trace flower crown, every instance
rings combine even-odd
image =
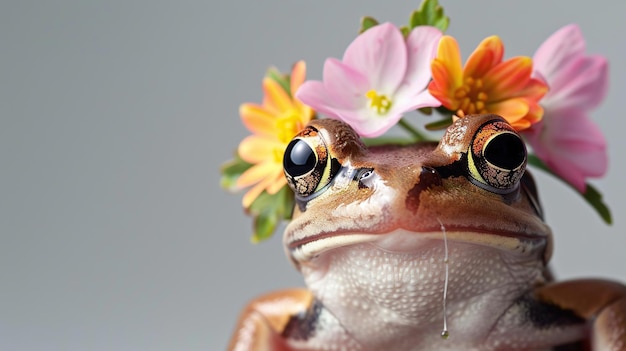
[[[283,74],[274,68],[269,69],[262,83],[264,95],[263,104],[243,103],[239,111],[243,123],[253,134],[241,141],[234,159],[223,166],[221,184],[225,188],[233,190],[249,189],[243,197],[243,207],[254,219],[253,242],[270,237],[281,220],[290,220],[294,204],[294,195],[283,176],[283,153],[291,140],[310,120],[324,116],[345,121],[370,144],[385,139],[381,136],[396,124],[407,131],[410,139],[390,141],[400,143],[424,141],[429,138],[403,117],[405,113],[416,110],[434,119],[423,127],[428,132],[446,128],[453,120],[471,114],[493,113],[504,117],[531,147],[530,164],[559,178],[576,190],[598,213],[606,223],[611,224],[611,215],[599,192],[585,181],[590,177],[602,177],[606,172],[608,164],[605,138],[597,126],[589,119],[588,112],[599,104],[606,94],[608,84],[608,65],[605,57],[585,54],[585,41],[577,25],[568,25],[555,32],[538,48],[533,57],[522,56],[504,59],[504,45],[498,36],[491,36],[481,42],[463,65],[457,40],[444,34],[450,21],[436,0],[424,0],[419,9],[411,13],[409,24],[400,28],[390,23],[380,23],[372,17],[363,17],[359,34],[346,49],[342,59],[328,58],[323,65],[323,81],[305,81],[306,67],[303,61],[296,62],[289,74]]]

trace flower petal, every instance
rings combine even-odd
[[[481,77],[485,75],[493,66],[493,59],[494,53],[489,50],[484,48],[480,49],[477,48],[470,56],[463,69],[465,77]]]
[[[533,101],[538,101],[542,99],[546,94],[549,90],[547,83],[544,81],[542,76],[539,73],[535,78],[531,78],[527,83],[525,87],[516,93],[519,96],[523,96]]]
[[[299,113],[304,124],[308,123],[314,115],[314,111],[310,106],[303,104],[301,100],[296,97],[296,93],[305,81],[306,73],[306,65],[305,61],[300,60],[293,66],[290,78],[290,90],[293,98],[292,101],[294,105]]]
[[[305,61],[300,61],[296,62],[293,67],[291,72],[290,79],[290,89],[292,96],[295,95],[296,91],[297,91],[304,81],[306,76],[306,65]]]
[[[238,179],[237,178],[236,186],[240,188],[244,188],[257,183],[266,179],[270,175],[275,172],[277,168],[275,163],[271,162],[263,162],[254,165],[242,173]]]
[[[437,53],[437,57],[431,62],[431,70],[433,79],[430,83],[428,87],[429,92],[443,104],[447,109],[456,110],[458,107],[458,102],[455,97],[455,93],[458,88],[462,86],[463,82],[463,73],[461,65],[461,59],[458,44],[454,38],[449,36],[443,36],[439,42]]]
[[[331,97],[334,105],[339,108],[346,109],[358,109],[367,103],[366,92],[371,89],[371,85],[367,77],[360,72],[336,59],[326,59],[324,66],[323,79],[326,90]],[[316,110],[317,106],[308,104]]]
[[[482,41],[468,58],[463,71],[466,78],[467,77],[471,77],[476,78],[484,76],[490,69],[500,63],[502,60],[504,52],[504,47],[501,40],[498,36],[490,36]]]
[[[389,111],[385,116],[381,116],[374,112],[374,110],[366,107],[362,109],[355,111],[354,110],[340,111],[340,118],[347,123],[362,137],[376,137],[381,135],[396,124],[402,115],[393,111]]]
[[[484,85],[484,89],[488,92],[489,100],[500,100],[507,97],[514,96],[528,84],[532,71],[532,59],[529,57],[515,57],[498,64],[489,71],[483,78]]]
[[[532,125],[541,121],[544,115],[544,109],[537,101],[527,99],[529,110],[524,119],[520,123],[512,125],[516,131],[520,131],[524,130],[528,128]]]
[[[528,101],[524,98],[513,98],[505,100],[487,104],[487,110],[491,113],[498,114],[507,120],[510,124],[518,123],[520,119],[524,118],[529,111],[529,106]]]
[[[577,58],[584,54],[585,50],[585,42],[579,27],[575,24],[571,24],[563,27],[550,36],[547,40],[542,43],[533,56],[535,70],[540,71],[549,82],[554,79],[553,76],[558,75],[561,69],[569,64],[570,60]]]
[[[571,60],[567,66],[562,67],[560,71],[551,76],[550,85],[550,90],[543,100],[545,106],[561,108],[577,108],[587,110],[594,108],[602,101],[606,94],[608,89],[608,64],[606,58],[599,56],[587,56]]]
[[[438,45],[436,61],[441,63],[447,73],[447,75],[443,77],[450,87],[454,87],[455,88],[461,86],[463,82],[463,73],[461,63],[461,59],[460,50],[457,42],[452,36],[443,36]]]
[[[281,172],[277,172],[274,177],[266,188],[266,191],[271,195],[272,195],[276,193],[284,187],[287,183],[285,176],[281,168]]]
[[[442,104],[426,90],[416,93],[414,89],[405,88],[400,90],[398,95],[395,96],[390,110],[383,115],[379,115],[376,110],[366,106],[358,110],[351,109],[347,110],[337,109],[333,111],[337,117],[352,126],[355,131],[361,136],[366,137],[376,137],[381,135],[394,126],[399,120],[405,112],[424,107],[438,107]]]
[[[242,204],[245,209],[249,208],[259,195],[272,183],[273,177],[266,177],[257,183],[256,185],[249,189],[247,193],[243,196],[242,200]]]
[[[358,36],[348,47],[345,52],[342,60],[344,64],[361,73],[366,74],[370,84],[370,88],[387,95],[392,95],[403,80],[406,71],[407,63],[407,56],[405,40],[399,29],[391,23],[384,23],[373,27]],[[324,80],[326,83],[326,74]]]
[[[292,108],[292,102],[290,97],[283,89],[278,83],[270,78],[263,78],[263,88],[265,96],[264,105],[269,105],[277,111],[284,111],[288,109]]]
[[[238,154],[243,160],[249,163],[255,163],[264,162],[268,160],[275,160],[277,151],[279,157],[287,146],[275,137],[266,137],[255,135],[250,135],[241,141],[238,148]]]
[[[276,116],[266,109],[266,107],[250,103],[247,103],[240,105],[239,112],[243,123],[252,133],[269,136],[275,135],[275,122]]]
[[[502,61],[504,56],[504,46],[501,40],[498,36],[490,36],[482,41],[478,46],[478,48],[485,48],[489,50],[493,53],[492,60],[492,65],[496,65]]]
[[[547,111],[543,120],[522,133],[526,138],[539,158],[543,160],[553,171],[583,193],[585,189],[585,178],[590,177],[600,177],[606,173],[608,166],[608,156],[606,150],[606,141],[599,128],[588,117],[584,112],[577,109],[565,109],[556,111]]]
[[[430,67],[432,60],[436,57],[438,44],[443,34],[439,29],[431,26],[418,26],[412,30],[406,40],[408,57],[406,74],[404,81],[416,89],[422,90],[426,88],[432,76]]]
[[[459,102],[454,95],[455,89],[451,86],[449,82],[453,78],[448,78],[449,73],[444,65],[439,61],[433,61],[431,65],[431,69],[433,76],[433,80],[429,83],[428,92],[441,102],[443,106],[451,110],[455,110],[458,109]]]
[[[408,111],[419,109],[425,107],[437,107],[441,106],[441,101],[434,96],[427,90],[423,90],[416,93],[413,89],[402,89],[395,97],[393,106],[389,112],[391,114],[395,113],[402,114]]]
[[[317,111],[333,118],[340,118],[337,112],[338,108],[334,103],[334,100],[327,90],[323,82],[319,81],[305,81],[296,93],[296,98]]]

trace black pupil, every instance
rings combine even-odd
[[[312,170],[316,164],[316,158],[314,153],[310,146],[305,142],[299,139],[297,139],[290,142],[286,149],[283,162],[283,165],[286,172],[293,177],[302,175]]]
[[[526,151],[522,140],[516,135],[509,133],[505,133],[495,136],[493,140],[489,142],[484,152],[484,156],[488,162],[500,168],[512,170],[520,166],[525,161]]]

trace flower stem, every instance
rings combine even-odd
[[[399,124],[402,127],[416,139],[416,141],[425,141],[429,139],[424,135],[421,132],[411,125],[404,119],[400,119]]]

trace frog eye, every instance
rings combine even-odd
[[[527,154],[524,142],[514,129],[506,122],[502,120],[491,120],[482,125],[473,137],[468,156],[468,165],[470,178],[475,184],[495,193],[505,194],[514,191],[524,173],[527,160]]]
[[[288,145],[284,154],[283,161],[284,173],[287,179],[288,184],[298,197],[307,197],[322,189],[330,183],[336,171],[336,167],[332,167],[333,163],[331,159],[330,153],[321,135],[316,128],[309,126],[297,135]]]

